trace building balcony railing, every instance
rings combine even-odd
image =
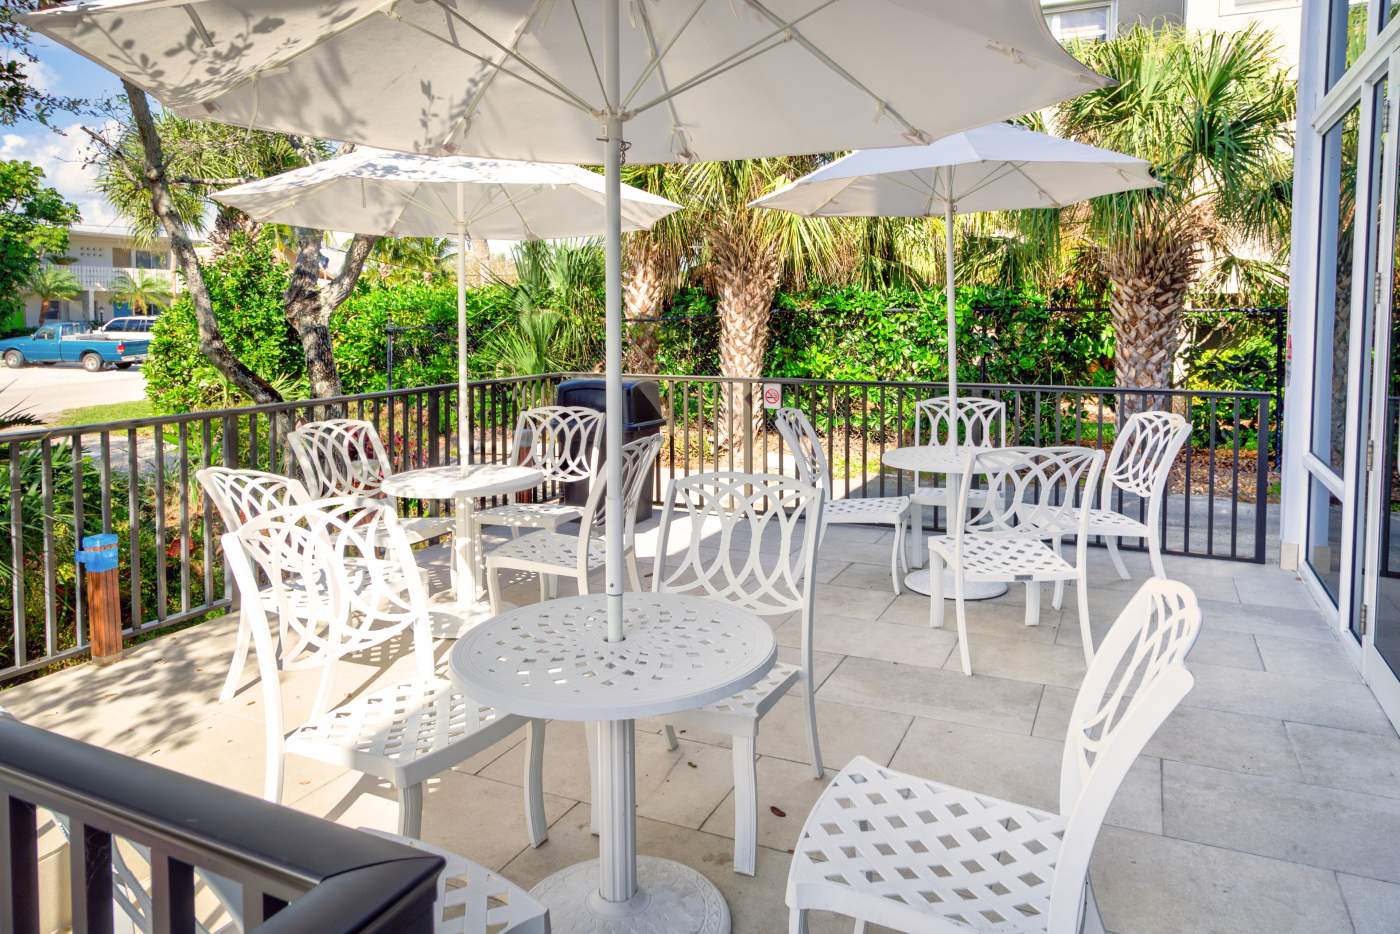
[[[130,267],[104,266],[78,263],[58,266],[76,277],[83,291],[111,291],[114,283],[123,276],[134,278],[141,275],[165,281],[174,291],[179,289],[179,278],[173,270]]]
[[[458,462],[463,453],[455,426],[457,387],[444,385],[88,425],[30,429],[0,434],[0,482],[8,475],[8,494],[0,497],[0,622],[0,683],[90,651],[82,572],[74,566],[74,548],[84,535],[111,531],[119,534],[123,624],[128,638],[228,610],[231,594],[217,540],[217,519],[194,479],[197,469],[218,465],[291,473],[284,437],[298,423],[330,417],[365,418],[377,425],[396,470]],[[1165,553],[1263,564],[1276,537],[1270,500],[1276,493],[1268,455],[1278,428],[1269,392],[964,384],[963,392],[1000,398],[1007,406],[1007,443],[1029,445],[1076,444],[1108,448],[1131,408],[1170,408],[1190,417],[1194,430],[1169,482],[1161,529]],[[770,389],[783,404],[802,407],[823,437],[837,498],[909,494],[913,478],[881,465],[882,452],[914,441],[914,404],[945,391],[941,384],[790,379],[742,380],[695,376],[657,376],[666,422],[652,490],[660,498],[672,478],[709,470],[796,471],[763,406]],[[511,432],[519,411],[554,402],[558,382],[576,373],[475,381],[469,385],[466,460],[503,463],[512,455]],[[1141,519],[1146,504],[1117,497],[1111,506]],[[747,447],[730,442],[746,420],[756,427]],[[425,502],[408,507],[422,515],[442,507]],[[944,517],[930,509],[935,528]],[[1144,543],[1123,541],[1125,550]]]

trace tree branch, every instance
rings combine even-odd
[[[212,302],[202,274],[202,267],[171,198],[162,147],[145,93],[128,81],[122,82],[143,149],[144,165],[140,178],[142,186],[149,192],[153,211],[170,240],[173,252],[184,276],[195,310],[201,350],[214,367],[255,402],[261,404],[282,401],[282,397],[272,385],[241,362],[226,344],[213,313]]]
[[[340,272],[321,289],[322,312],[327,322],[332,313],[350,296],[363,270],[365,264],[374,246],[380,238],[376,236],[356,234],[348,247]]]

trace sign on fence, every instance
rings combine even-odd
[[[765,383],[763,386],[763,402],[764,408],[770,410],[780,408],[782,403],[782,388],[780,383]]]

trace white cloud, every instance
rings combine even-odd
[[[54,92],[58,84],[58,76],[51,67],[42,61],[34,61],[12,49],[0,49],[0,62],[19,61],[24,69],[27,83],[40,92],[46,93]]]
[[[56,132],[39,126],[22,133],[12,132],[0,135],[0,159],[29,161],[43,169],[47,183],[80,207],[84,224],[107,224],[116,221],[115,211],[96,188],[97,168],[88,164],[94,149],[91,139],[83,130],[81,123],[74,123]]]

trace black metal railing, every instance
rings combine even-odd
[[[295,424],[324,417],[359,417],[376,423],[396,470],[458,462],[460,455],[455,386],[431,386],[327,399],[0,434],[0,598],[0,683],[88,652],[82,571],[73,562],[74,549],[86,533],[113,532],[119,534],[123,623],[128,639],[228,610],[231,595],[216,541],[219,525],[193,477],[202,466],[225,465],[292,473],[283,438]],[[1270,393],[965,384],[961,390],[1006,401],[1010,443],[1110,445],[1129,409],[1170,407],[1192,418],[1192,441],[1174,471],[1162,525],[1167,553],[1262,563],[1267,553],[1270,474],[1266,457],[1276,417]],[[882,452],[914,441],[914,403],[944,391],[942,384],[784,379],[750,380],[687,376],[657,376],[668,420],[656,472],[658,495],[673,477],[708,469],[793,469],[765,410],[762,387],[776,388],[780,403],[804,409],[823,436],[837,496],[899,495],[911,491],[911,477],[881,466]],[[512,428],[520,410],[553,401],[556,383],[576,373],[471,382],[467,410],[467,461],[504,462],[513,456]],[[731,443],[746,418],[756,426],[753,444]],[[1119,499],[1113,507],[1145,516],[1145,504]],[[433,512],[439,503],[408,504],[414,512]]]
[[[40,903],[54,903],[66,893],[41,893],[40,830],[52,822],[62,827],[68,836],[71,925],[73,931],[107,934],[130,923],[159,934],[194,933],[201,890],[217,885],[220,900],[238,929],[269,934],[331,934],[374,931],[428,934],[432,931],[436,879],[444,865],[441,858],[9,719],[0,717],[0,846],[5,858],[0,871],[0,930],[22,934],[40,934]],[[113,889],[142,884],[139,917],[118,918]]]

